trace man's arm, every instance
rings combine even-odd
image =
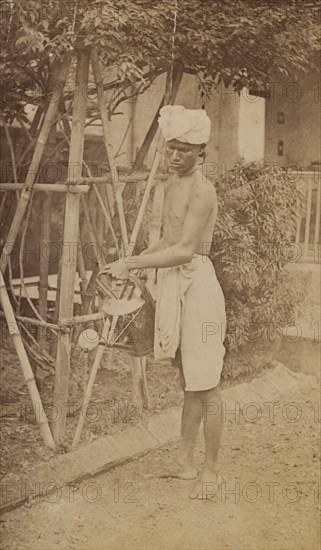
[[[158,251],[166,247],[163,237],[158,241],[141,252],[139,256],[152,253]]]
[[[213,203],[212,196],[209,201],[208,188],[200,190],[199,188],[191,193],[187,214],[182,229],[182,239],[176,244],[164,249],[125,259],[124,261],[127,265],[129,269],[136,269],[170,267],[177,266],[191,261],[201,241],[205,224],[213,208]]]

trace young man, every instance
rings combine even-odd
[[[225,350],[223,344],[225,333],[225,308],[224,297],[211,262],[206,255],[211,243],[217,212],[216,194],[213,185],[205,179],[199,166],[199,159],[210,136],[210,120],[204,110],[193,110],[178,106],[166,106],[161,109],[159,123],[166,142],[166,151],[173,174],[165,184],[165,197],[163,215],[163,233],[159,242],[143,251],[141,255],[118,261],[106,267],[109,272],[115,278],[128,278],[130,269],[158,268],[155,337],[155,357],[171,357],[180,365],[184,399],[177,471],[172,475],[184,479],[193,479],[198,476],[193,460],[193,453],[200,424],[203,419],[205,443],[205,460],[203,470],[191,495],[192,498],[204,498],[207,484],[218,483],[217,458],[221,433],[221,414],[219,384]]]

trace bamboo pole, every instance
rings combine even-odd
[[[59,331],[59,327],[57,324],[44,322],[37,319],[27,317],[18,315],[14,316],[18,322],[19,321],[22,323],[28,324],[40,327],[44,327],[55,332]],[[0,317],[4,318],[4,313],[0,310]]]
[[[319,240],[320,224],[320,220],[321,200],[321,182],[320,178],[317,182],[317,186],[316,207],[316,217],[315,221],[314,242],[314,246],[316,246],[316,242],[317,244]]]
[[[104,316],[103,312],[98,312],[96,313],[92,313],[84,315],[76,315],[69,319],[61,319],[60,322],[59,327],[63,328],[70,325],[71,326],[77,324],[84,324],[90,322],[103,320]]]
[[[109,193],[108,192],[108,187],[105,183],[105,185],[96,186],[98,190],[99,191],[104,204],[109,214],[110,219],[113,219],[114,213],[114,196]],[[107,220],[103,218],[102,221],[102,225],[103,237],[102,242],[104,241],[105,237],[106,234],[109,229]],[[112,200],[112,204],[110,204],[110,197]]]
[[[42,405],[41,398],[38,391],[32,369],[26,352],[22,340],[21,336],[14,314],[9,298],[1,270],[0,270],[0,295],[2,307],[5,315],[9,331],[20,362],[26,384],[28,388],[35,414],[36,420],[43,438],[45,444],[54,450],[55,446],[46,415]]]
[[[80,289],[81,299],[82,299],[88,285],[87,274],[86,275],[85,263],[83,255],[81,242],[79,239],[77,246],[77,260],[78,272],[80,280]]]
[[[97,185],[93,186],[97,198],[96,205],[96,213],[95,217],[96,221],[96,227],[98,238],[99,245],[102,246],[104,239],[104,222],[105,220],[107,223],[106,213],[108,214],[109,221],[111,225],[111,219],[108,211],[106,207],[100,191]],[[116,247],[119,244],[117,243]]]
[[[2,215],[4,208],[6,204],[7,194],[6,190],[5,193],[5,194],[2,198],[0,205],[0,220],[2,219]]]
[[[48,281],[50,261],[50,257],[48,253],[50,242],[51,211],[52,207],[52,193],[46,193],[42,199],[41,209],[40,246],[39,277],[38,292],[39,290],[39,305],[38,310],[41,317],[46,321],[47,319],[47,313]],[[54,151],[56,143],[56,126],[53,125],[48,136],[47,147],[43,155],[43,166],[49,160],[54,158]],[[39,343],[42,348],[45,348],[46,342],[46,330],[42,327],[40,327],[38,333]]]
[[[59,319],[73,316],[74,287],[76,270],[77,248],[79,233],[79,222],[80,198],[78,194],[67,193],[66,200],[63,241],[61,285],[61,290],[59,304]],[[86,105],[89,64],[89,50],[85,49],[78,54],[73,112],[73,119],[70,143],[69,162],[69,180],[77,181],[81,178],[84,143],[84,136],[86,112]],[[58,443],[63,442],[65,436],[70,370],[70,334],[68,332],[59,335],[57,346],[57,354],[54,393],[54,406],[58,408],[60,414],[58,419],[53,426],[54,439]]]
[[[132,254],[134,250],[137,238],[142,222],[145,211],[148,201],[151,189],[153,185],[155,176],[163,153],[163,142],[160,130],[157,130],[157,143],[151,169],[148,178],[143,197],[130,239],[130,253]],[[169,78],[168,76],[164,100],[164,104],[167,104],[169,101],[174,102],[177,94],[183,73],[181,69],[176,72],[171,92],[171,98],[170,93]]]
[[[138,213],[131,236],[130,241],[130,248],[128,252],[130,256],[134,251],[138,234],[140,229],[148,201],[151,189],[154,182],[154,177],[158,168],[159,163],[162,155],[162,138],[159,130],[158,132],[157,145],[151,169],[144,192],[143,198],[140,205]]]
[[[68,193],[87,193],[91,187],[87,185],[69,185],[65,183],[45,184],[47,183],[37,183],[33,185],[33,191],[53,192]],[[24,187],[24,184],[18,183],[17,184],[13,183],[0,183],[0,191],[9,191],[11,190],[22,191]]]
[[[90,402],[93,388],[96,377],[106,345],[108,344],[110,340],[113,335],[108,318],[107,317],[104,323],[103,330],[96,354],[95,358],[89,378],[88,384],[86,389],[80,414],[77,426],[72,445],[72,448],[74,448],[78,445],[83,427],[86,416],[87,409]]]
[[[60,254],[58,266],[57,284],[56,295],[56,299],[54,308],[53,319],[58,324],[59,314],[60,292],[61,286],[61,282],[62,262],[62,258]],[[57,348],[57,340],[51,340],[50,345],[50,355],[55,356],[56,358]]]
[[[89,205],[89,199],[93,198],[93,194],[88,197],[81,196],[81,205],[85,217],[90,239],[90,244],[94,245],[93,251],[97,262],[93,270],[85,291],[82,297],[81,313],[85,316],[90,310],[92,302],[96,292],[95,287],[95,283],[96,277],[99,271],[105,264],[102,249],[99,245],[95,227],[93,223]],[[73,336],[73,343],[77,342],[82,328],[80,326],[75,329]]]
[[[156,134],[158,129],[158,123],[159,113],[160,109],[164,106],[165,94],[162,99],[156,112],[152,122],[149,128],[142,144],[136,156],[135,164],[138,169],[141,169],[144,165],[145,158],[148,152]]]
[[[104,264],[102,260],[98,240],[93,223],[92,221],[88,205],[87,197],[81,196],[81,206],[84,213],[85,219],[90,240],[90,244],[94,245],[94,252],[96,260],[100,268],[102,268]]]
[[[158,123],[159,111],[163,106],[169,103],[172,104],[175,100],[179,86],[181,82],[183,74],[183,70],[179,66],[174,74],[171,93],[171,97],[169,97],[170,93],[170,74],[167,75],[166,90],[164,95],[155,114],[154,118],[141,146],[136,156],[135,164],[139,169],[143,166],[145,158],[148,152],[152,142],[157,132],[158,127]]]
[[[138,407],[139,413],[144,408],[149,409],[149,395],[147,383],[146,372],[146,357],[132,357],[132,400]]]
[[[38,129],[39,124],[43,113],[43,108],[42,106],[38,106],[34,115],[34,117],[31,123],[30,130],[30,134],[34,137],[36,137]]]
[[[93,48],[91,55],[91,62],[97,89],[98,102],[102,123],[105,148],[108,161],[111,173],[114,192],[122,239],[123,247],[123,256],[128,246],[128,236],[122,197],[122,193],[124,186],[119,185],[118,173],[115,161],[111,137],[109,129],[109,122],[107,114],[107,106],[105,100],[103,84],[99,64],[98,57],[96,52]],[[113,361],[114,356],[114,352],[109,353],[108,366],[110,367]],[[112,328],[117,322],[117,317],[113,317],[112,322]]]
[[[38,309],[41,317],[46,321],[47,315],[47,300],[48,286],[49,264],[49,255],[43,251],[47,250],[50,243],[50,226],[51,218],[52,196],[51,194],[46,194],[43,201],[42,206],[41,224],[40,233],[40,251],[39,274],[39,305]],[[46,329],[43,327],[39,327],[39,343],[41,347],[45,347],[45,343]]]
[[[0,263],[1,270],[4,274],[6,268],[8,259],[13,247],[23,218],[27,207],[43,153],[49,134],[52,125],[56,117],[58,106],[58,101],[56,93],[52,93],[45,119],[40,132],[33,155],[18,203],[16,211],[9,230],[4,248],[1,256]],[[68,75],[71,57],[69,52],[57,66],[57,72],[54,85],[58,85],[58,96],[61,96],[63,87]]]
[[[116,235],[112,225],[112,221],[111,220],[110,215],[103,201],[98,189],[96,185],[94,183],[93,188],[96,196],[100,205],[106,221],[108,225],[110,231],[113,237],[114,242],[117,250],[119,253],[119,249]],[[101,238],[100,243],[98,239],[99,244],[102,244],[103,239],[101,234],[97,237],[99,238],[100,235]],[[98,225],[102,225],[100,224],[99,223],[99,217],[96,212],[96,218],[98,221]],[[96,229],[101,233],[100,228]],[[98,206],[98,204],[95,205]]]
[[[96,289],[95,284],[96,278],[100,270],[100,268],[99,264],[96,264],[93,270],[89,281],[86,290],[84,298],[85,298],[82,305],[81,312],[84,315],[88,313],[90,309],[90,306],[96,294]]]
[[[12,139],[11,138],[10,131],[8,125],[4,116],[0,114],[0,119],[4,128],[5,133],[10,153],[11,158],[11,162],[13,171],[14,181],[16,183],[18,182],[17,171],[17,165],[14,148]]]
[[[310,223],[311,217],[312,195],[312,191],[313,183],[312,178],[308,178],[307,202],[306,210],[305,229],[304,240],[303,251],[304,257],[308,257],[308,251],[310,235]]]
[[[91,54],[91,63],[97,90],[98,104],[102,123],[104,142],[108,161],[111,173],[119,219],[123,245],[126,248],[128,244],[128,238],[122,198],[122,194],[118,185],[118,171],[115,162],[111,136],[109,129],[109,122],[107,112],[107,107],[104,94],[104,90],[102,78],[97,53],[93,47]]]
[[[128,251],[129,255],[133,253],[148,201],[150,194],[163,152],[163,140],[159,129],[158,131],[157,144],[151,168],[145,188],[143,197],[130,239],[130,247]],[[132,360],[132,390],[133,400],[137,405],[140,411],[144,405],[148,408],[149,404],[149,400],[146,375],[146,360],[134,357]],[[164,97],[164,105],[170,102],[174,102],[177,94],[182,77],[183,72],[180,68],[175,74],[174,81],[172,87],[170,85],[170,77],[168,74],[166,85],[166,89]]]

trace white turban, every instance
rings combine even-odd
[[[210,131],[211,123],[210,119],[207,115],[205,110],[199,109],[187,109],[180,105],[173,105],[175,106],[166,105],[160,111],[160,116],[158,120],[159,125],[166,142],[175,139],[184,143],[197,144],[208,143],[210,136]]]

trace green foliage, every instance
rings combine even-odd
[[[77,50],[86,46],[95,46],[100,57],[112,78],[109,82],[109,89],[114,89],[113,109],[131,94],[143,92],[158,75],[171,70],[173,65],[182,67],[185,72],[199,75],[203,92],[207,93],[222,80],[239,90],[243,87],[269,82],[276,70],[291,75],[294,71],[303,70],[312,65],[319,48],[319,38],[318,3],[314,0],[307,5],[305,0],[284,0],[279,3],[227,0],[220,2],[201,0],[179,0],[177,14],[175,14],[175,0],[94,0],[90,2],[83,0],[47,0],[8,0],[1,3],[1,22],[0,31],[2,84],[8,92],[2,110],[9,121],[23,101],[28,101],[28,90],[36,85],[39,89],[39,96],[45,93],[50,65],[68,50]],[[173,37],[174,19],[176,20],[176,31]]]
[[[298,174],[285,171],[282,167],[258,163],[239,163],[216,183],[219,203],[219,214],[212,246],[215,267],[223,288],[227,304],[227,323],[228,329],[226,341],[228,349],[235,350],[250,342],[269,340],[277,329],[293,323],[297,304],[300,299],[299,289],[291,286],[283,268],[288,262],[297,261],[299,251],[294,242],[297,215],[303,203],[303,191]]]

